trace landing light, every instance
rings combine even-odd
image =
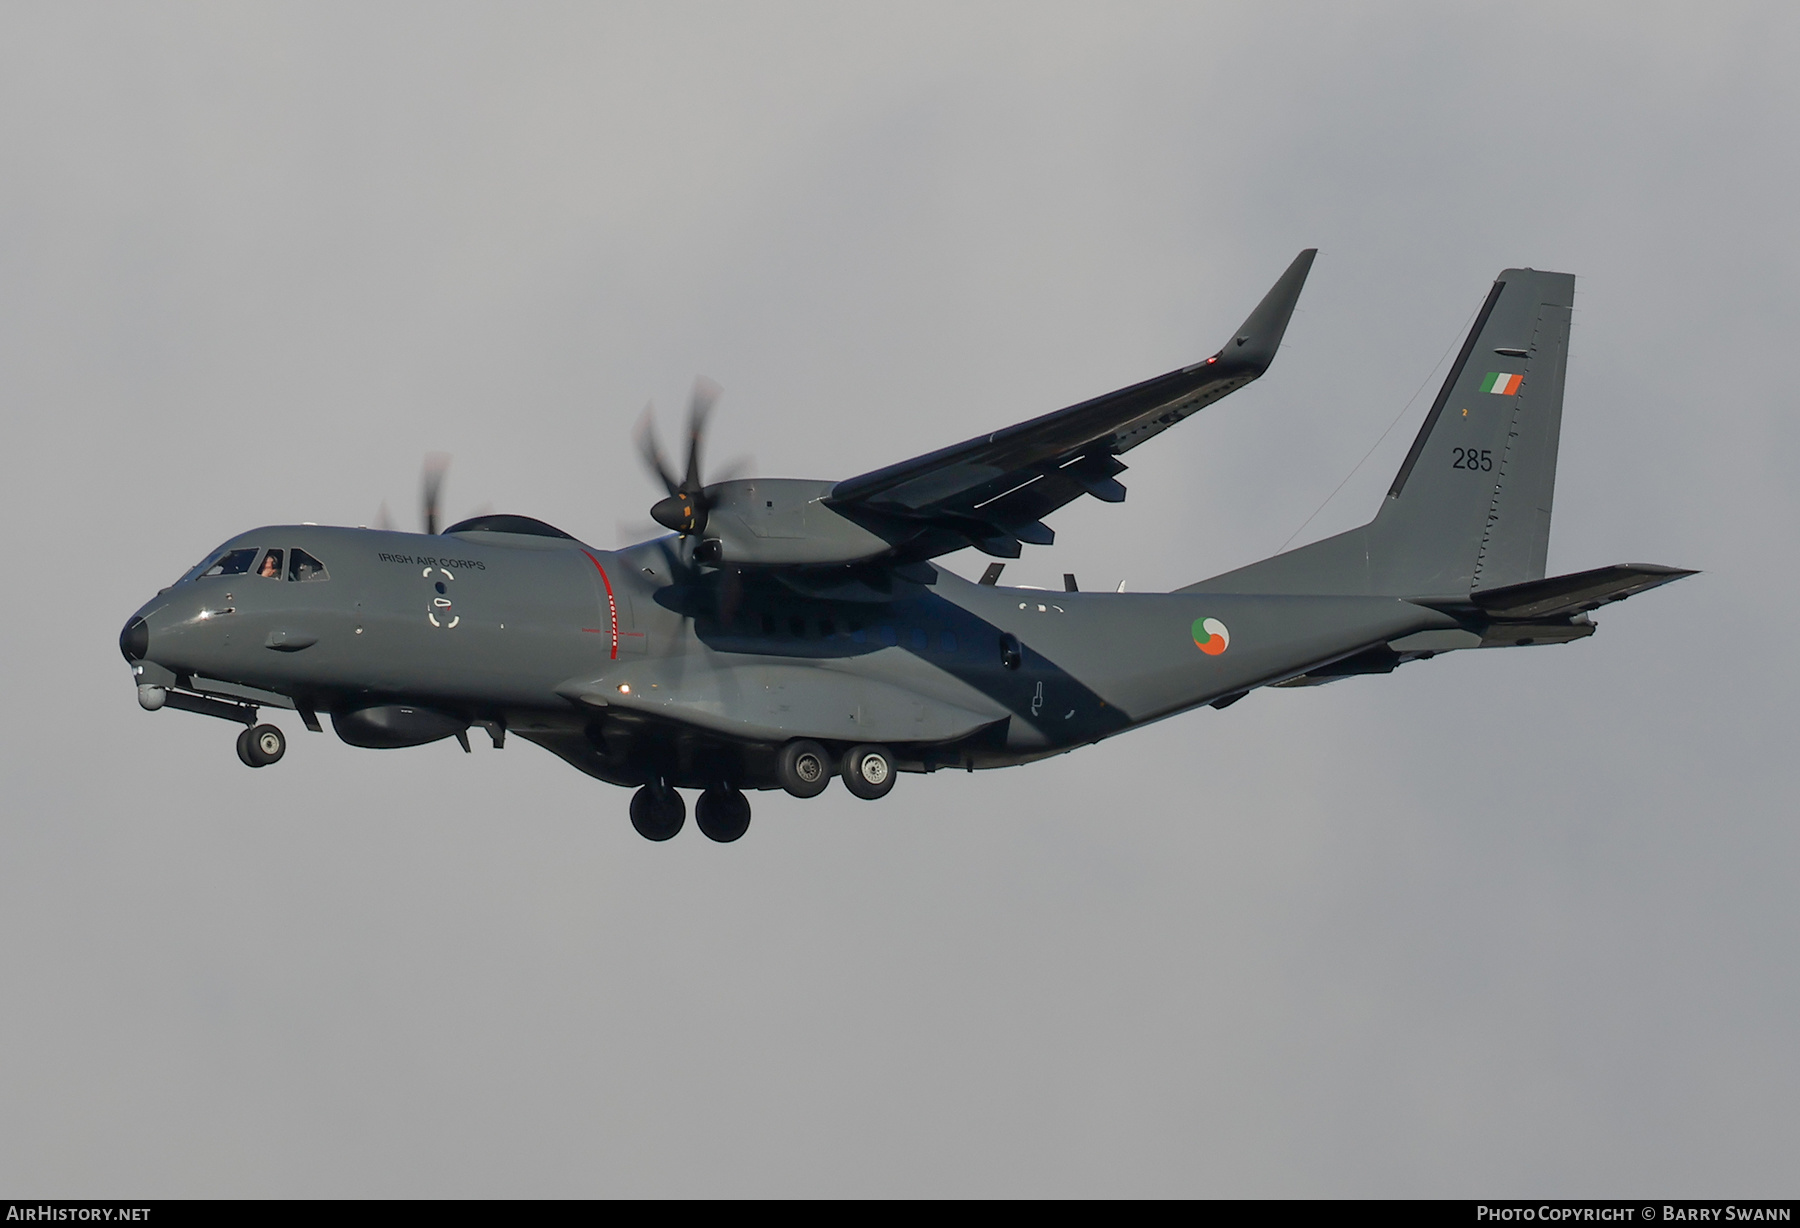
[[[629,684],[621,683],[617,688],[620,694],[629,695],[631,692],[631,688]]]

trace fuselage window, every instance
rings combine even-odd
[[[819,630],[821,637],[833,637],[836,633],[836,628],[834,620],[828,617],[822,617],[819,622]]]
[[[206,577],[237,575],[244,574],[250,570],[257,555],[256,548],[242,548],[227,552],[202,574]]]
[[[929,635],[923,628],[916,627],[911,629],[910,638],[912,649],[916,652],[923,653],[929,649]]]
[[[773,636],[775,632],[775,620],[771,614],[763,613],[760,618],[762,634],[766,636]]]
[[[279,549],[272,549],[267,551],[257,569],[257,575],[263,578],[280,579],[282,572],[283,551]]]
[[[955,654],[957,650],[957,643],[955,633],[948,631],[940,633],[939,642],[940,651],[945,654]]]
[[[806,631],[806,623],[803,617],[796,615],[790,617],[788,621],[789,630],[795,638],[804,638]]]
[[[296,548],[290,552],[287,576],[289,580],[303,582],[328,580],[329,576],[325,566],[313,556],[303,550]]]
[[[890,625],[884,625],[877,629],[879,642],[888,646],[897,646],[898,638],[895,628]]]

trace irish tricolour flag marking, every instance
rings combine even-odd
[[[1499,373],[1486,373],[1480,388],[1482,392],[1500,395],[1516,395],[1523,380],[1523,374]]]

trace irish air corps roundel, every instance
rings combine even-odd
[[[1497,395],[1515,395],[1521,386],[1523,375],[1515,373],[1487,373],[1480,386],[1480,391]]]
[[[1192,625],[1191,632],[1195,645],[1204,653],[1215,656],[1224,653],[1229,645],[1230,634],[1224,623],[1215,618],[1196,619]]]

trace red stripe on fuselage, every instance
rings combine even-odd
[[[606,572],[596,557],[584,550],[583,552],[593,563],[601,577],[605,588],[611,623],[611,659],[616,661],[618,654],[618,644],[619,638],[618,619],[615,596]]]

